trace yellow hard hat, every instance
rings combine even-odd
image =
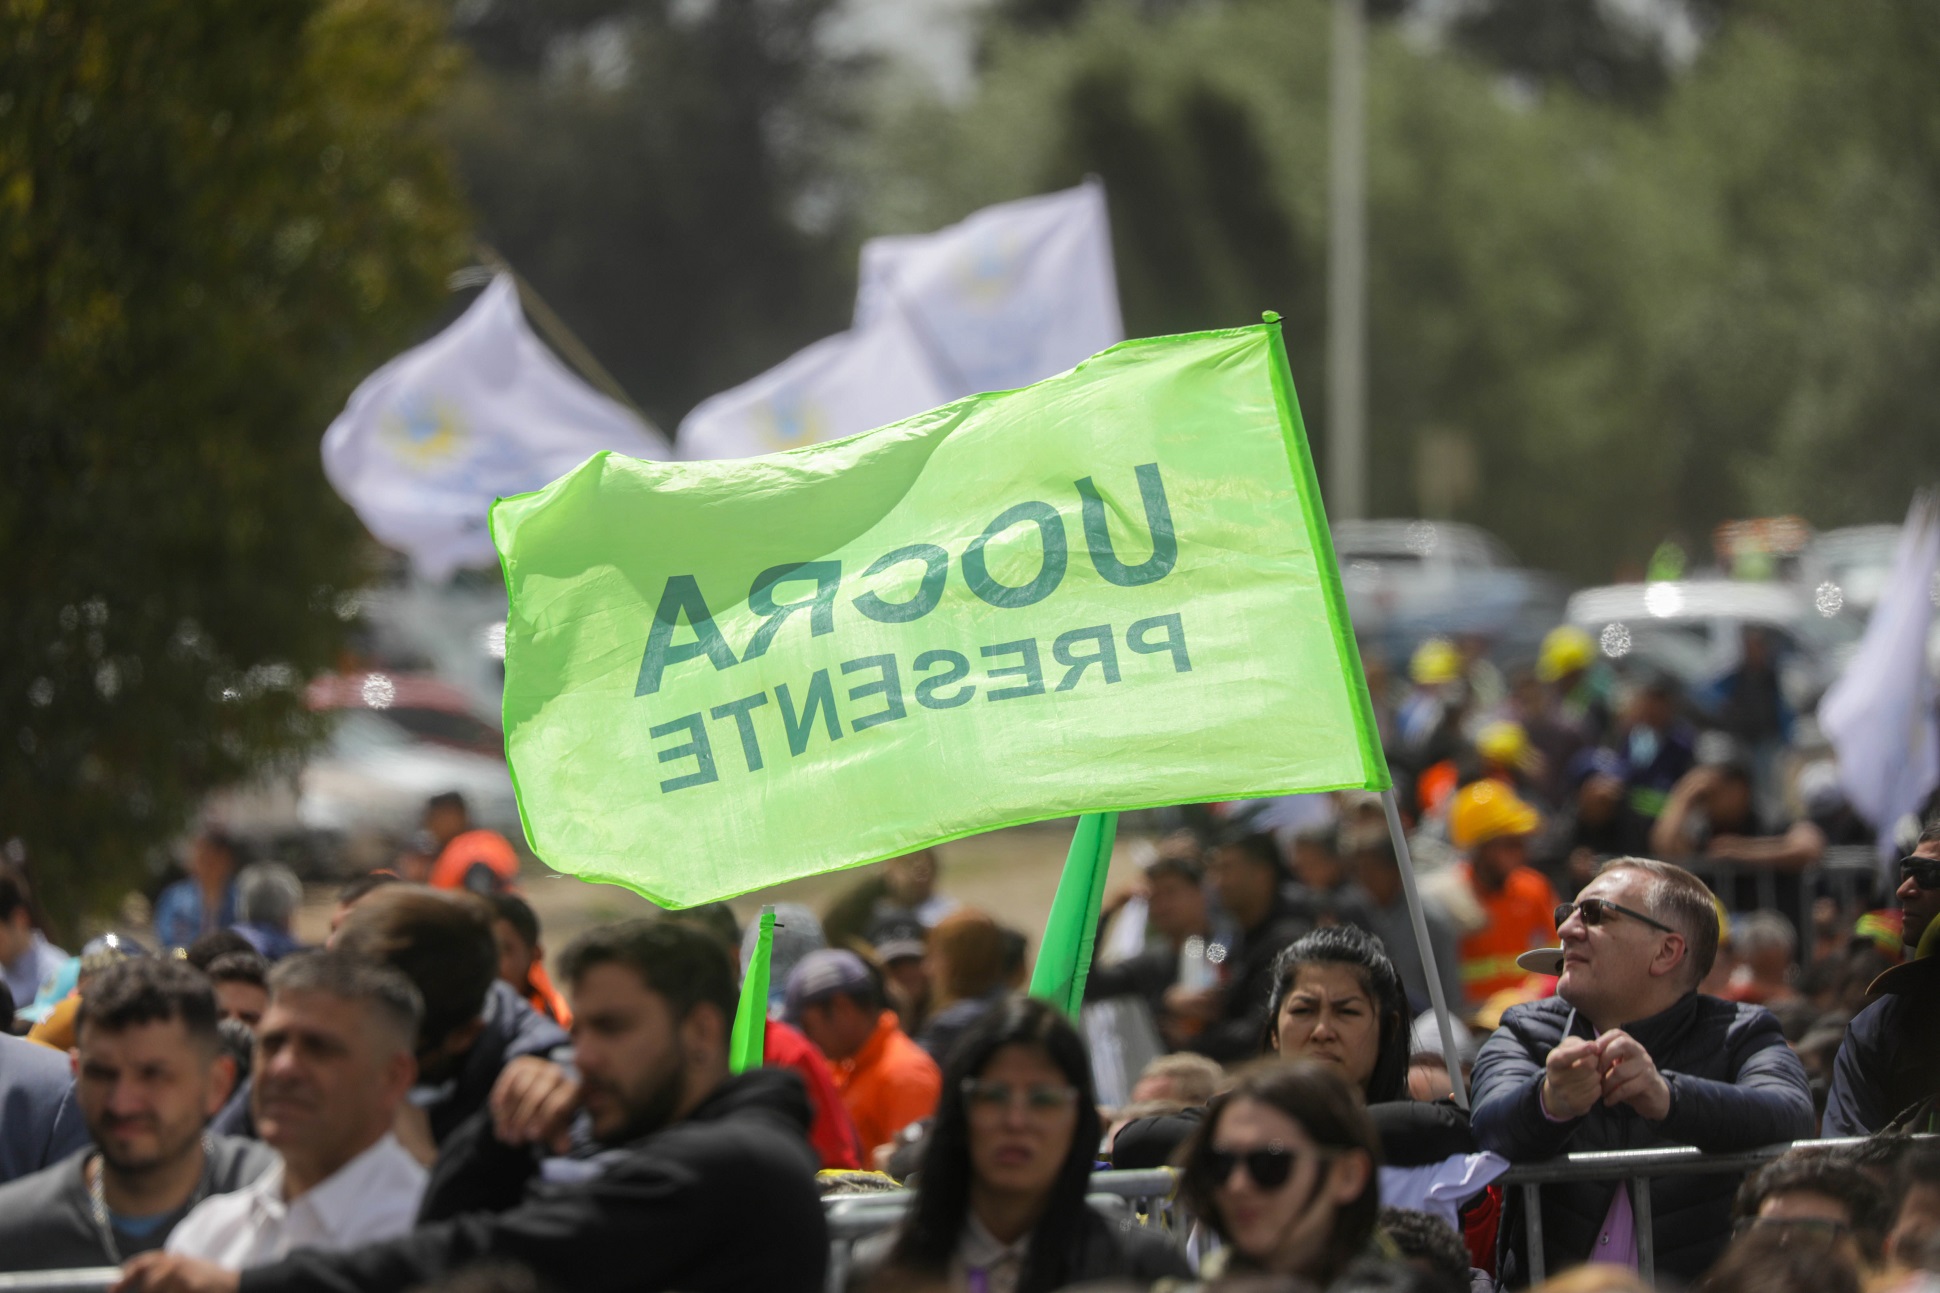
[[[1551,682],[1588,667],[1595,658],[1596,644],[1587,632],[1573,625],[1563,625],[1551,630],[1541,642],[1536,670],[1538,678],[1545,682]]]
[[[1460,652],[1448,639],[1436,637],[1425,640],[1418,646],[1411,659],[1410,675],[1415,683],[1425,686],[1432,686],[1453,682],[1461,676],[1462,662]]]
[[[1462,788],[1453,799],[1448,820],[1451,840],[1457,848],[1470,849],[1494,839],[1532,834],[1541,824],[1541,815],[1536,809],[1521,799],[1507,785],[1491,780],[1482,780]]]
[[[1475,738],[1476,749],[1484,759],[1499,766],[1525,768],[1532,762],[1532,750],[1525,730],[1521,724],[1510,720],[1497,720],[1484,725]]]

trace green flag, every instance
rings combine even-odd
[[[1029,995],[1051,1003],[1075,1020],[1080,1014],[1116,832],[1117,813],[1085,814],[1079,821],[1047,921],[1029,987]]]
[[[497,502],[490,517],[509,592],[504,710],[507,751],[529,842],[547,864],[588,879],[629,885],[665,906],[691,906],[1011,824],[1093,812],[1388,783],[1277,325],[1126,342],[1034,387],[971,397],[876,431],[762,458],[663,464],[599,454],[539,492]]]
[[[765,1027],[767,1016],[775,911],[773,906],[764,906],[760,912],[757,942],[744,975],[731,1035],[729,1060],[731,1072],[739,1073],[762,1067],[765,1057]]]

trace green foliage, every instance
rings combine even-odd
[[[428,116],[453,68],[440,7],[420,0],[210,0],[190,6],[155,0],[82,5],[13,0],[0,8],[0,561],[7,573],[5,648],[0,654],[0,836],[21,839],[45,903],[63,926],[127,889],[204,795],[311,737],[300,683],[329,664],[339,639],[338,596],[363,578],[359,528],[322,479],[317,441],[355,381],[410,340],[444,300],[442,277],[463,258],[463,215]]]
[[[1641,558],[1669,531],[1698,543],[1718,519],[1796,509],[1822,525],[1898,517],[1912,483],[1929,475],[1940,402],[1940,245],[1931,236],[1940,212],[1940,9],[1912,0],[1863,7],[1743,0],[1689,70],[1662,85],[1610,31],[1561,30],[1552,49],[1506,47],[1508,28],[1462,30],[1453,46],[1423,40],[1403,23],[1377,26],[1370,44],[1369,143],[1372,500],[1377,514],[1415,514],[1424,505],[1416,453],[1431,434],[1473,446],[1479,487],[1456,514],[1494,528],[1527,558],[1593,580]],[[935,227],[983,204],[1102,175],[1108,189],[1127,328],[1135,335],[1244,322],[1280,309],[1310,428],[1324,458],[1328,9],[1325,0],[1252,0],[1173,6],[1095,0],[1051,23],[1011,21],[992,30],[979,94],[961,108],[895,98],[878,106],[875,142],[859,174],[868,225],[884,231]],[[1594,95],[1567,90],[1583,57],[1626,64],[1630,79]]]
[[[818,35],[834,0],[719,0],[703,5],[657,0],[501,0],[460,31],[478,57],[450,105],[447,121],[483,236],[547,298],[640,406],[671,433],[688,408],[846,325],[854,298],[854,252],[830,159],[846,130],[842,88],[848,68],[828,55]]]

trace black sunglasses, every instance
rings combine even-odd
[[[1920,889],[1929,890],[1940,889],[1940,860],[1936,860],[1911,856],[1902,859],[1899,864],[1901,883],[1911,878]]]
[[[1585,925],[1591,927],[1600,925],[1607,914],[1613,912],[1636,920],[1667,933],[1679,933],[1673,927],[1652,917],[1606,899],[1593,897],[1557,906],[1554,912],[1554,922],[1559,929],[1573,913],[1579,913]]]
[[[1285,1185],[1301,1155],[1282,1146],[1269,1145],[1263,1148],[1246,1151],[1237,1151],[1212,1149],[1206,1152],[1206,1161],[1215,1182],[1223,1183],[1229,1179],[1235,1166],[1243,1165],[1247,1174],[1261,1190],[1274,1191]],[[1324,1160],[1327,1156],[1326,1151],[1314,1151],[1314,1157]]]

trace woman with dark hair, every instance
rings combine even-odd
[[[1371,1104],[1405,1099],[1410,1046],[1406,998],[1398,974],[1379,942],[1357,926],[1320,927],[1285,949],[1275,961],[1262,1051],[1289,1059],[1306,1058],[1335,1066]]]
[[[1043,1293],[1087,1280],[1128,1279],[1141,1283],[1189,1273],[1183,1257],[1158,1233],[1120,1229],[1087,1206],[1084,1198],[1101,1132],[1085,1045],[1064,1015],[1040,1001],[1013,997],[1000,1002],[961,1040],[944,1072],[941,1097],[923,1156],[911,1206],[898,1230],[858,1247],[857,1270],[874,1273],[867,1285],[886,1289],[939,1282],[972,1293]]]
[[[1361,1100],[1336,1064],[1308,1060],[1259,1065],[1243,1073],[1233,1087],[1210,1102],[1205,1119],[1182,1149],[1181,1200],[1227,1245],[1200,1272],[1205,1279],[1242,1271],[1305,1279],[1325,1287],[1368,1249],[1373,1239],[1379,1206],[1377,1137]]]

